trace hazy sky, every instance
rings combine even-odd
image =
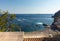
[[[12,13],[54,13],[59,10],[60,10],[60,0],[0,0],[0,9],[5,10],[7,10]]]

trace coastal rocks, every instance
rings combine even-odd
[[[55,16],[52,16],[53,18],[60,17],[60,10],[58,11],[53,15]]]

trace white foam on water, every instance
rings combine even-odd
[[[24,21],[28,19],[26,19],[22,18],[24,19],[15,19],[18,21]]]
[[[18,21],[22,21],[24,20],[18,19],[16,20]]]
[[[44,24],[40,22],[37,22],[39,23],[35,23],[38,24]]]
[[[22,18],[24,19],[21,20],[28,20],[26,19]]]

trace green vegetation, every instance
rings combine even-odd
[[[7,12],[1,12],[5,14],[1,14],[0,17],[0,32],[10,32],[11,31],[12,32],[18,30],[16,31],[21,31],[21,27],[19,26],[17,25],[19,24],[14,23],[13,20],[15,20],[16,16],[15,14],[9,14],[8,10]]]

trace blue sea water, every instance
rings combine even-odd
[[[16,18],[15,22],[19,25],[21,26],[21,30],[25,32],[29,32],[41,30],[44,30],[44,26],[42,25],[43,23],[46,24],[51,25],[54,19],[52,18],[53,14],[16,14]]]

